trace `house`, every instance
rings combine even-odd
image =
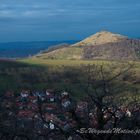
[[[22,110],[20,111],[19,111],[17,116],[22,119],[33,119],[33,118],[35,114],[33,111],[29,110]]]
[[[55,129],[55,127],[52,120],[50,120],[49,126],[51,130]]]
[[[27,98],[29,95],[29,91],[25,90],[21,90],[23,91],[20,93],[20,95],[22,98]]]
[[[54,94],[54,90],[50,89],[47,89],[46,92],[47,97],[49,95],[50,95]]]
[[[36,96],[29,96],[28,99],[29,97],[29,101],[35,104],[36,104],[38,100]]]
[[[46,90],[46,98],[48,102],[55,102],[55,98],[54,91],[50,89],[48,90]]]
[[[66,99],[63,99],[61,102],[62,107],[67,108],[71,105],[71,104],[70,100]]]
[[[83,111],[88,109],[88,103],[83,101],[81,101],[77,103],[77,106],[76,110],[79,111]]]
[[[69,98],[69,93],[64,91],[64,92],[61,93],[61,98]]]
[[[34,111],[38,111],[38,106],[37,105],[32,103],[33,102],[29,102],[27,105],[27,109]]]
[[[42,110],[45,112],[51,112],[49,113],[53,112],[56,112],[57,106],[57,104],[55,103],[44,103],[42,106]]]
[[[52,94],[48,95],[47,96],[46,98],[48,102],[55,102],[55,96]]]
[[[38,97],[39,96],[39,92],[33,92],[33,94],[32,92],[33,96]]]
[[[78,117],[80,118],[84,118],[85,120],[83,120],[81,121],[86,121],[86,120],[87,119],[89,115],[88,110],[88,103],[84,101],[81,101],[77,103],[76,111],[75,111]]]
[[[24,106],[22,102],[16,102],[16,105],[20,111],[21,110],[24,109]]]
[[[46,99],[46,94],[43,92],[35,92],[34,91],[33,96],[37,98],[39,97],[39,98],[43,103]]]
[[[46,101],[46,97],[44,93],[42,92],[41,91],[38,95],[38,96],[40,100],[40,101],[45,102]]]
[[[128,110],[130,109],[126,109],[126,113],[125,114],[127,117],[131,117],[132,115],[130,111]]]

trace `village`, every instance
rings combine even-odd
[[[0,102],[1,106],[0,107],[1,111],[0,113],[1,127],[0,129],[8,132],[15,133],[15,131],[18,133],[25,133],[33,136],[40,135],[44,135],[50,132],[50,130],[61,130],[69,134],[68,140],[73,140],[76,136],[75,140],[80,140],[80,137],[76,134],[72,136],[71,134],[76,132],[81,128],[78,128],[82,126],[86,128],[93,128],[98,129],[98,125],[97,110],[96,105],[93,109],[93,105],[91,108],[91,103],[86,98],[81,101],[77,101],[73,100],[68,92],[64,91],[58,94],[53,89],[48,89],[43,92],[37,92],[39,91],[32,92],[29,90],[23,90],[19,93],[16,94],[10,91],[6,92],[2,98],[1,96]],[[111,129],[114,127],[114,123],[115,119],[120,120],[124,118],[128,120],[133,119],[131,118],[137,117],[138,119],[137,124],[138,122],[140,126],[140,107],[137,106],[132,108],[129,108],[122,106],[114,112],[115,108],[111,107],[106,108],[102,109],[104,122],[106,122],[103,129]],[[128,123],[123,122],[118,124],[118,127],[125,128]],[[131,122],[129,127],[131,128]],[[80,126],[79,124],[80,121]]]
[[[15,95],[13,92],[7,92],[1,100],[1,117],[2,123],[6,131],[10,129],[10,131],[15,130],[15,129],[19,131],[19,133],[21,132],[32,131],[30,130],[36,131],[37,134],[40,134],[48,132],[51,130],[55,129],[56,125],[61,128],[65,131],[70,131],[70,129],[76,128],[77,124],[77,122],[72,119],[72,115],[71,111],[76,104],[76,103],[72,101],[70,97],[68,92],[63,92],[59,95],[54,94],[54,91],[49,89],[50,90],[46,90],[46,92],[34,92],[32,93],[28,90],[22,90],[21,93]],[[79,102],[76,109],[79,116],[85,116],[84,112],[87,108],[87,102]],[[39,103],[41,104],[41,108],[39,107]]]

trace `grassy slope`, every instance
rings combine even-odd
[[[127,67],[127,61],[125,62],[114,61],[98,60],[88,61],[90,60],[47,60],[37,58],[33,58],[29,59],[25,59],[21,61],[26,63],[38,65],[39,64],[44,66],[48,66],[52,70],[56,71],[64,68],[64,66],[67,67],[73,67],[83,65],[94,64],[99,65],[103,65],[109,70],[108,66],[111,65],[115,65],[115,67],[114,71],[111,71],[111,73],[118,73],[121,69],[121,67]],[[140,62],[128,62],[131,63],[134,65],[132,69],[128,72],[130,73],[125,75],[126,79],[127,80],[123,83],[121,84],[124,84],[124,87],[121,87],[127,89],[131,91],[131,89],[136,88],[140,89],[140,82],[139,84],[140,76]],[[74,96],[79,97],[77,98],[81,98],[86,95],[85,94],[80,86],[80,85],[71,85],[61,82],[63,83],[57,82],[59,83],[55,82],[57,83],[53,83],[52,87],[56,87],[62,89],[65,87],[65,88],[72,89]],[[131,97],[133,91],[130,93],[125,93],[124,91],[124,95],[127,100],[131,100],[132,96]],[[140,97],[139,94],[137,98],[140,100]],[[121,83],[121,81],[118,82]]]
[[[103,65],[109,70],[108,65],[116,65],[116,66],[113,72],[117,73],[121,68],[122,63],[123,65],[126,63],[114,61],[96,60],[92,61],[78,60],[48,60],[36,58],[29,58],[31,59],[27,59],[17,60],[17,62],[12,62],[10,61],[6,62],[0,61],[0,92],[11,89],[14,90],[16,89],[19,90],[22,88],[38,89],[53,88],[59,90],[63,90],[67,89],[71,90],[73,95],[77,98],[81,98],[85,96],[86,94],[83,90],[79,84],[71,84],[65,81],[66,79],[65,80],[66,76],[63,80],[62,74],[61,76],[63,70],[67,73],[69,72],[69,68],[77,67],[77,66],[90,64]],[[134,66],[131,70],[131,75],[132,76],[128,75],[125,76],[127,80],[125,82],[126,88],[132,89],[135,87],[140,88],[139,84],[140,74],[140,62],[135,62]],[[128,93],[126,97],[131,98],[132,97]],[[137,83],[135,84],[131,84],[135,82],[137,81]]]
[[[14,61],[4,60],[0,60],[0,94],[3,93],[8,90],[14,90],[16,91],[22,88],[22,87],[29,88],[27,87],[37,88],[35,87],[41,88],[43,86],[43,82],[35,82],[40,80],[41,81],[39,78],[39,76],[44,77],[40,75],[42,74],[43,76],[44,72],[44,69],[42,72],[42,67],[41,67],[37,65],[30,64],[22,62]]]
[[[76,66],[80,65],[84,64],[82,65],[93,64],[106,64],[110,63],[110,62],[110,61],[102,60],[90,60],[92,61],[88,60],[66,60],[62,59],[60,60],[45,59],[47,60],[40,58],[33,57],[28,59],[23,59],[19,61],[22,62],[29,64],[41,65],[48,66],[63,66],[61,65],[70,66]],[[112,60],[111,63],[114,63],[113,62]],[[115,60],[114,62],[115,63]]]
[[[44,59],[81,59],[82,53],[83,50],[81,48],[75,47],[68,47],[70,48],[67,47],[65,48],[63,48],[52,51],[52,52],[40,54],[36,56],[36,57]]]

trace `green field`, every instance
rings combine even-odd
[[[140,90],[140,62],[134,62],[120,61],[122,62],[114,61],[96,60],[92,61],[84,60],[48,60],[36,58],[30,58],[28,59],[22,59],[14,61],[0,61],[0,92],[3,93],[6,91],[11,90],[18,92],[22,89],[40,90],[44,90],[48,88],[51,88],[57,90],[57,91],[68,90],[74,98],[79,99],[80,99],[87,96],[86,92],[85,92],[83,87],[85,87],[78,81],[79,79],[84,83],[86,83],[85,79],[86,75],[83,74],[84,68],[85,67],[89,65],[99,66],[103,65],[107,74],[107,77],[112,76],[116,74],[120,71],[124,69],[125,70],[131,63],[132,67],[127,73],[120,77],[114,82],[115,86],[119,86],[121,90],[120,92],[115,91],[117,96],[119,97],[123,95],[128,99],[126,100],[131,100],[133,93],[133,89],[137,89]],[[139,94],[138,93],[137,98],[139,100]]]
[[[40,59],[35,57],[33,58],[26,59],[20,60],[19,61],[19,62],[23,62],[29,64],[41,65],[46,66],[77,66],[81,65],[96,64],[103,64],[110,63],[109,61],[101,60],[93,60],[95,61],[91,60],[55,60],[49,59],[51,60],[47,59]],[[111,63],[113,62],[112,60]],[[115,61],[114,62],[115,64]]]

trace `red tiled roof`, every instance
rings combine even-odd
[[[87,108],[88,104],[87,102],[78,102],[77,104],[77,108]]]
[[[54,90],[52,89],[47,89],[46,92],[51,93],[49,94],[54,93]]]
[[[32,96],[27,97],[31,100],[36,100],[38,98],[34,96]]]
[[[25,111],[19,111],[18,116],[21,117],[33,117],[34,116],[34,112],[27,110]]]

